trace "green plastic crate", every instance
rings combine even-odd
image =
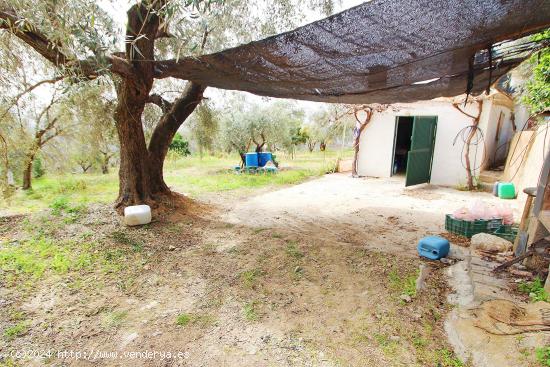
[[[518,232],[518,226],[514,225],[501,225],[497,230],[492,233],[497,236],[505,239],[513,243],[515,240],[517,236]]]
[[[447,214],[445,220],[445,229],[450,232],[456,234],[464,236],[470,238],[474,235],[480,233],[488,232],[488,225],[490,221],[486,220],[467,221],[453,218],[451,214]]]
[[[493,232],[502,226],[502,218],[498,218],[500,219],[494,219],[488,220],[487,226],[488,232],[488,233],[492,233]]]

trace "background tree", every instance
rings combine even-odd
[[[296,147],[300,145],[306,144],[307,141],[308,143],[309,136],[305,128],[303,127],[292,127],[291,129],[290,127],[291,145],[292,145],[291,152],[291,156],[294,157]],[[310,149],[310,152],[312,152],[312,149]]]
[[[218,117],[212,107],[204,100],[195,111],[191,123],[191,133],[196,143],[201,157],[203,156],[204,151],[212,152],[216,141],[217,135],[220,129]]]
[[[244,167],[245,163],[245,155],[249,150],[252,141],[250,136],[249,121],[246,117],[246,113],[237,108],[237,109],[229,111],[222,116],[221,123],[221,131],[220,136],[224,147],[227,152],[235,151],[239,156],[241,160],[241,167]]]
[[[346,133],[342,130],[350,130],[353,126],[354,122],[352,119],[350,112],[350,106],[334,104],[326,107],[313,114],[309,132],[312,140],[319,143],[319,147],[320,151],[324,151],[329,143],[330,144],[339,134]]]
[[[189,149],[189,143],[183,139],[183,137],[180,133],[176,133],[169,147],[169,150],[172,151],[181,156],[187,156],[191,154],[190,150]]]
[[[75,157],[80,167],[90,169],[92,165],[97,164],[103,174],[109,173],[109,168],[112,162],[119,154],[115,123],[113,116],[115,105],[115,101],[110,93],[110,85],[102,83],[94,84],[90,83],[79,89],[79,93],[75,93],[70,100],[73,104],[80,123],[78,129],[71,134],[73,139],[73,145],[76,145],[75,150]]]
[[[245,155],[250,149],[259,152],[267,150],[274,152],[283,149],[292,152],[294,142],[292,138],[295,131],[299,130],[303,122],[304,112],[296,107],[295,104],[283,101],[278,101],[270,104],[262,105],[252,103],[247,105],[230,103],[231,107],[223,115],[222,121],[221,136],[226,150],[236,150],[240,156],[242,164],[244,164]]]
[[[120,208],[129,205],[141,203],[154,204],[171,193],[163,178],[163,166],[170,142],[179,128],[201,101],[206,86],[190,82],[181,87],[174,100],[168,101],[153,89],[155,81],[167,76],[162,72],[183,57],[216,50],[249,40],[287,29],[301,18],[302,9],[283,0],[259,2],[235,1],[226,7],[221,0],[170,1],[148,0],[137,2],[128,9],[125,35],[119,34],[113,20],[97,3],[86,0],[49,0],[38,2],[27,0],[0,1],[0,28],[19,39],[19,44],[33,49],[56,68],[57,77],[72,83],[83,80],[110,79],[115,88],[117,101],[114,114],[120,149],[119,194],[116,205]],[[144,107],[149,103],[157,104],[162,111],[162,115],[155,126],[148,145],[143,126]],[[179,79],[177,73],[170,73],[171,78]],[[120,52],[121,40],[124,40],[124,51]],[[37,54],[27,53],[31,59]]]
[[[318,141],[316,140],[317,138],[312,132],[312,126],[308,125],[306,125],[301,128],[301,133],[303,136],[305,140],[305,145],[306,143],[309,152],[311,153],[313,152]]]
[[[14,157],[15,148],[21,140],[21,131],[17,128],[17,124],[14,117],[11,113],[6,113],[2,119],[0,119],[0,188],[2,196],[4,199],[8,200],[14,192],[15,186],[13,180],[13,175],[12,171],[16,165],[16,157]]]
[[[50,102],[44,107],[38,110],[34,115],[29,118],[31,121],[27,128],[30,142],[25,149],[25,156],[23,166],[23,177],[22,190],[30,189],[32,185],[32,173],[33,163],[37,157],[38,153],[53,139],[61,135],[68,126],[73,122],[72,118],[72,114],[68,106],[64,105],[54,94]]]

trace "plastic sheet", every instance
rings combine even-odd
[[[220,88],[248,91],[260,95],[318,101],[349,103],[382,103],[407,102],[463,94],[470,83],[473,93],[485,90],[490,82],[504,74],[524,59],[533,45],[522,43],[498,42],[518,38],[550,26],[550,1],[544,0],[374,0],[292,31],[210,55],[163,62],[158,65],[157,78],[175,76]],[[467,82],[472,70],[474,79]]]

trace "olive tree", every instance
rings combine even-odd
[[[66,84],[106,78],[111,81],[116,93],[114,116],[120,151],[119,192],[116,206],[120,209],[128,205],[146,203],[155,204],[172,193],[163,178],[163,165],[170,143],[176,132],[203,98],[206,86],[191,81],[184,84],[170,101],[154,91],[155,82],[164,78],[183,79],[176,71],[166,72],[171,66],[177,65],[179,58],[217,50],[286,29],[301,19],[300,3],[287,0],[254,2],[234,1],[227,5],[221,0],[137,0],[127,11],[125,34],[120,34],[112,17],[93,0],[48,0],[37,2],[33,0],[0,0],[0,28],[18,40],[20,44],[37,53],[29,53],[29,58],[41,56],[55,68],[55,73],[44,80],[63,80]],[[162,112],[147,144],[143,126],[144,110],[148,104],[156,104]]]
[[[283,149],[291,152],[295,143],[293,139],[296,130],[299,130],[304,118],[304,112],[293,104],[283,101],[278,101],[270,104],[264,105],[253,103],[246,105],[232,103],[231,107],[237,106],[236,111],[232,108],[224,114],[222,120],[221,136],[224,140],[225,147],[229,150],[236,150],[239,154],[244,165],[244,154],[250,150],[257,152],[266,150],[275,151]]]

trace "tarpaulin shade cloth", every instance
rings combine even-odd
[[[550,26],[550,0],[373,0],[330,17],[304,26],[292,31],[213,54],[165,62],[158,72],[160,77],[178,76],[218,88],[247,91],[258,95],[318,101],[349,103],[381,103],[404,102],[434,98],[440,96],[454,96],[465,92],[469,83],[473,93],[485,90],[490,80],[494,81],[524,59],[529,46],[521,42],[501,42],[520,38]]]

